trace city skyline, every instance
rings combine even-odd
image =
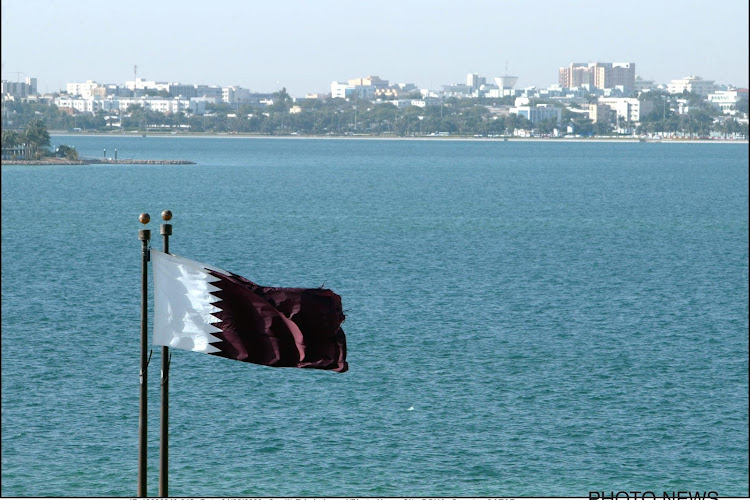
[[[2,0],[2,79],[10,80],[37,77],[40,92],[54,92],[65,88],[65,83],[90,79],[104,83],[121,83],[134,78],[134,65],[138,76],[149,80],[218,85],[237,85],[259,92],[273,92],[284,86],[293,96],[329,92],[331,82],[375,74],[392,82],[412,82],[422,89],[463,82],[468,72],[493,78],[508,73],[519,77],[518,87],[544,87],[557,82],[558,69],[573,62],[624,61],[636,63],[636,75],[661,83],[691,75],[738,87],[748,87],[748,4],[733,0],[717,9],[700,2],[629,2],[627,9],[575,1],[562,4],[548,2],[530,12],[514,2],[480,1],[465,7],[443,1],[385,2],[373,7],[343,6],[329,1],[241,2],[225,0],[214,3],[209,16],[202,4],[193,1],[148,3],[141,0],[99,8],[100,3],[84,0],[63,3],[46,0]]]

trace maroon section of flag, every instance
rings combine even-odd
[[[347,371],[345,335],[340,326],[345,319],[341,303],[341,297],[330,290],[319,288],[314,289],[263,287],[232,273],[225,274],[209,268],[208,273],[220,280],[210,283],[221,290],[211,293],[220,300],[212,304],[222,310],[211,314],[221,321],[212,325],[222,330],[212,334],[222,341],[211,343],[220,350],[213,355],[269,366],[284,367],[314,368],[342,372]]]

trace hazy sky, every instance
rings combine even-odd
[[[557,82],[558,68],[573,62],[636,62],[636,74],[661,84],[690,74],[741,87],[748,87],[748,0],[703,1],[689,0],[630,0],[626,2],[601,1],[409,0],[394,1],[264,0],[2,0],[2,79],[37,77],[40,92],[62,90],[67,82],[95,81],[120,84],[132,79],[135,64],[138,76],[148,80],[240,86],[259,92],[271,92],[285,86],[293,97],[310,92],[330,92],[330,83],[373,74],[393,82],[413,82],[421,88],[464,82],[469,72],[492,78],[505,74],[506,61],[509,73],[519,77],[517,87],[544,87]]]

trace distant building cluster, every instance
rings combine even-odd
[[[391,104],[397,108],[439,106],[447,99],[503,99],[503,106],[486,106],[494,116],[514,114],[525,118],[534,124],[547,121],[561,122],[563,109],[586,115],[593,122],[606,122],[632,125],[640,122],[643,116],[653,111],[653,100],[638,99],[639,94],[659,90],[673,95],[687,92],[696,95],[725,115],[736,115],[739,101],[747,98],[747,90],[718,85],[713,81],[691,76],[673,80],[664,86],[636,75],[634,62],[600,62],[574,63],[558,68],[558,83],[541,90],[535,87],[515,88],[519,77],[507,75],[491,78],[474,73],[467,74],[464,82],[442,85],[440,89],[421,89],[413,83],[392,83],[375,75],[331,82],[329,95],[307,94],[303,99],[358,99]],[[260,108],[274,104],[275,94],[253,92],[238,86],[216,86],[152,81],[136,77],[122,85],[89,81],[68,83],[64,92],[41,96],[37,92],[37,78],[26,78],[24,82],[2,81],[3,100],[23,99],[49,102],[72,114],[104,112],[120,116],[136,104],[147,110],[168,114],[183,112],[203,116],[211,111],[209,104],[223,103],[237,110],[242,104]],[[689,113],[691,103],[686,99],[677,98],[677,113]],[[300,113],[303,109],[297,104],[289,109],[289,113]]]
[[[37,78],[26,78],[24,82],[14,82],[3,80],[1,85],[3,97],[8,96],[17,97],[21,98],[36,95],[37,93]]]
[[[61,108],[90,113],[101,111],[125,111],[132,105],[139,105],[145,109],[163,113],[187,112],[200,115],[206,113],[206,104],[226,103],[232,105],[246,104],[264,106],[273,103],[273,94],[265,93],[255,93],[237,86],[229,86],[225,87],[150,81],[140,78],[130,81],[126,81],[124,85],[105,84],[90,80],[80,83],[76,82],[66,84],[66,93],[52,97],[54,104]]]

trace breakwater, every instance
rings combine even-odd
[[[2,160],[2,165],[75,165],[98,164],[139,164],[168,165],[195,164],[195,162],[187,160],[159,160],[137,159],[94,159],[88,158],[72,160],[61,158],[46,158],[38,160]]]
[[[186,160],[151,160],[129,159],[88,159],[84,160],[88,164],[167,164],[171,165],[180,164],[195,164],[195,162]]]

